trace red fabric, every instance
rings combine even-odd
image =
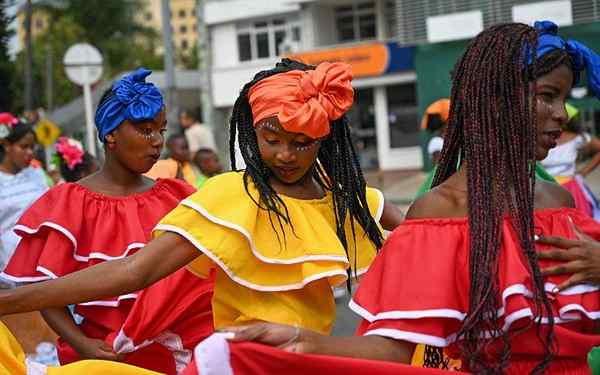
[[[360,313],[366,321],[361,324],[358,334],[376,334],[414,342],[442,346],[452,344],[456,333],[461,327],[464,312],[468,311],[469,281],[469,232],[467,219],[435,219],[407,220],[392,233],[362,282],[354,298],[354,310]],[[593,334],[593,321],[582,310],[594,317],[600,316],[600,297],[597,286],[577,286],[557,295],[550,295],[555,318],[564,320],[554,326],[558,349],[555,366],[587,368],[585,363],[587,354],[593,346],[600,345],[600,336]],[[499,285],[504,301],[498,300],[498,308],[504,307],[501,323],[512,330],[525,327],[532,322],[531,316],[537,310],[524,289],[532,290],[532,284],[525,259],[518,244],[517,236],[506,218],[502,230],[502,240],[499,270]],[[548,209],[535,212],[535,228],[538,235],[574,238],[573,224],[595,239],[600,239],[600,225],[575,209]],[[540,360],[543,348],[536,336],[534,323],[526,332],[514,335],[512,342],[512,367],[508,373],[522,373],[523,369]],[[547,292],[569,276],[552,276],[545,279]],[[541,260],[540,266],[545,267],[556,263]]]
[[[593,213],[592,204],[588,200],[586,196],[578,182],[574,178],[568,180],[564,183],[561,184],[561,186],[568,190],[571,194],[575,202],[576,208],[580,210],[589,217],[593,217]]]
[[[134,349],[148,341],[157,342],[169,351],[166,355],[157,356],[151,359],[154,363],[144,367],[156,370],[157,366],[169,364],[171,370],[162,372],[169,374],[174,374],[177,366],[185,367],[191,359],[191,353],[197,344],[214,332],[211,303],[214,281],[214,275],[207,279],[201,278],[184,268],[163,279],[142,291],[136,300],[120,332],[113,332],[106,340],[112,343],[115,352],[124,353],[130,352],[132,356],[139,351]]]
[[[310,374],[315,375],[319,374],[334,375],[362,375],[366,374],[391,375],[440,375],[456,373],[442,370],[422,368],[388,362],[319,355],[290,353],[275,348],[253,343],[230,343],[229,347],[230,351],[230,365],[234,374],[239,375],[273,374],[302,375]],[[202,375],[198,370],[195,359],[185,370],[181,375]]]
[[[120,258],[133,254],[151,239],[151,231],[156,224],[183,199],[193,193],[194,189],[183,181],[172,179],[161,179],[148,191],[123,197],[110,197],[93,192],[76,183],[64,183],[50,190],[39,199],[26,211],[17,224],[15,231],[22,239],[2,276],[18,282],[30,282],[62,276],[108,260]],[[120,329],[131,308],[135,294],[125,296],[109,298],[76,306],[75,311],[85,318],[80,328],[91,337],[104,339],[109,333]],[[63,342],[59,347],[59,356],[67,361],[76,359],[76,354]]]

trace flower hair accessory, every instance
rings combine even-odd
[[[6,112],[2,112],[0,115],[0,139],[4,139],[8,137],[12,132],[13,128],[20,122],[17,118],[10,113]]]
[[[60,137],[57,142],[55,146],[58,155],[65,163],[68,169],[73,170],[75,167],[83,162],[83,158],[84,152],[82,144],[78,141],[70,138],[64,137]]]

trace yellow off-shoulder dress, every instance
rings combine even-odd
[[[335,318],[335,305],[332,288],[346,282],[348,267],[359,275],[367,271],[377,251],[358,223],[354,223],[354,232],[350,218],[345,222],[349,253],[348,256],[336,234],[332,195],[328,192],[322,199],[305,200],[279,195],[286,205],[291,224],[280,226],[275,215],[258,206],[259,194],[250,179],[245,187],[243,172],[231,172],[209,179],[201,190],[185,199],[155,227],[154,235],[159,236],[165,232],[178,233],[191,243],[203,254],[187,267],[198,275],[206,276],[214,269],[217,274],[212,304],[215,328],[264,321],[294,325],[329,335]],[[378,223],[383,210],[383,195],[376,189],[368,188],[366,194],[370,212]]]

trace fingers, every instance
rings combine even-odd
[[[568,274],[575,274],[583,270],[585,266],[585,264],[579,260],[575,260],[570,262],[551,267],[544,268],[542,271],[542,276],[546,276]]]
[[[236,342],[241,341],[254,341],[264,333],[266,329],[264,323],[260,323],[247,326],[228,327],[218,330],[221,332],[234,334],[225,339]]]
[[[576,273],[567,280],[559,285],[558,284],[557,288],[559,292],[569,288],[576,285],[584,283],[587,281],[584,273]]]
[[[560,237],[541,237],[535,242],[537,243],[556,247],[565,249],[574,247],[582,245],[582,240],[572,240]]]
[[[537,254],[539,259],[553,260],[564,261],[570,261],[576,259],[578,254],[576,252],[557,249],[552,249],[550,250],[541,251]]]

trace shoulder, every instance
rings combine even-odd
[[[195,200],[207,200],[214,201],[227,202],[231,203],[231,199],[239,199],[247,196],[246,190],[246,186],[244,182],[244,172],[227,172],[210,178],[205,181],[201,189],[191,196],[190,199]],[[255,191],[252,182],[248,180],[248,191],[250,192]]]
[[[406,219],[436,218],[451,217],[463,217],[467,215],[467,196],[465,192],[461,195],[447,189],[441,185],[434,188],[417,199],[413,202],[406,215]]]
[[[196,191],[195,187],[184,181],[174,178],[161,178],[157,180],[156,184],[164,187],[169,191],[179,200],[183,199],[194,193]]]
[[[575,203],[570,192],[558,184],[538,179],[536,183],[535,200],[536,208],[541,209],[548,208],[575,207]]]

